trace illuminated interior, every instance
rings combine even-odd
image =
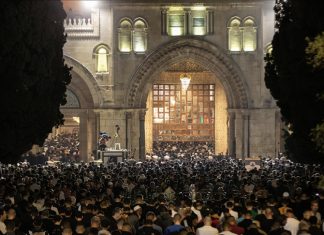
[[[169,84],[157,85],[153,85],[153,136],[155,137],[155,141],[161,140],[166,141],[214,141],[214,94],[215,86],[212,84],[206,84],[202,85],[194,84],[189,85],[187,90],[182,89],[181,85]]]
[[[167,26],[168,24],[168,35],[173,36],[180,36],[185,34],[185,15],[183,10],[179,9],[174,9],[176,10],[170,10],[168,13]]]
[[[144,21],[139,19],[140,20],[136,20],[134,24],[133,39],[133,48],[135,52],[145,52],[147,48],[147,36],[146,29],[147,31],[147,26]]]
[[[246,19],[244,22],[243,39],[243,50],[246,51],[255,51],[256,49],[256,29],[254,26],[254,21],[251,19]]]
[[[106,48],[102,47],[100,48],[99,48],[96,57],[97,55],[97,67],[96,71],[100,73],[107,72],[108,72],[108,52]]]
[[[183,90],[180,81],[180,76],[185,71],[181,65],[175,70],[171,68],[161,73],[160,77],[153,85],[147,99],[147,110],[145,118],[145,139],[146,151],[150,153],[153,141],[166,141],[170,142],[185,141],[215,142],[215,151],[218,153],[226,153],[228,147],[227,138],[228,129],[227,124],[227,100],[224,88],[218,79],[210,72],[195,68],[185,70],[189,71],[192,78],[187,90]]]
[[[191,25],[192,35],[205,35],[206,33],[206,13],[205,9],[200,7],[201,8],[196,8],[192,9],[191,16]]]
[[[118,38],[119,36],[119,51],[124,52],[131,52],[132,49],[131,40],[132,25],[130,21],[125,19],[120,24],[119,33]]]
[[[240,27],[241,22],[239,19],[235,18],[231,20],[228,30],[229,50],[233,52],[238,52],[242,50],[241,30]]]
[[[145,146],[147,153],[152,150],[153,141],[167,141],[171,142],[184,141],[193,141],[214,142],[216,153],[225,153],[228,149],[228,129],[227,100],[224,88],[215,75],[208,71],[197,68],[188,68],[185,61],[180,67],[176,65],[177,69],[171,68],[161,73],[160,77],[152,86],[152,88],[148,95],[146,106],[147,110],[145,118]],[[183,90],[180,81],[180,75],[185,71],[190,72],[191,80],[187,90]]]

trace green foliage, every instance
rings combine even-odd
[[[315,70],[308,62],[306,51],[308,45],[307,38],[312,41],[320,32],[324,31],[324,3],[320,0],[307,1],[303,0],[278,0],[275,7],[276,19],[276,32],[273,38],[272,43],[273,50],[271,54],[268,54],[265,59],[267,63],[265,69],[265,82],[281,111],[282,117],[286,124],[290,126],[289,131],[286,136],[286,147],[290,158],[299,161],[319,161],[323,160],[323,154],[318,151],[314,142],[312,142],[310,135],[312,129],[323,120],[324,116],[323,104],[318,98],[317,94],[321,94],[324,88],[323,84],[324,70]]]
[[[63,124],[63,116],[59,109],[60,105],[66,104],[65,94],[66,90],[66,85],[71,81],[70,69],[64,64],[63,55],[63,47],[65,40],[63,21],[66,16],[61,2],[57,0],[49,1],[35,1],[12,0],[8,1],[3,1],[0,13],[0,21],[2,24],[0,35],[0,73],[2,85],[0,95],[1,104],[0,127],[2,138],[0,145],[0,162],[13,162],[17,161],[21,154],[25,152],[31,148],[33,144],[37,144],[41,145],[53,126],[57,126]]]
[[[306,53],[308,57],[308,63],[316,70],[314,71],[323,70],[324,68],[324,32],[323,32],[314,38],[314,40],[311,40],[307,37],[308,45],[306,49]],[[324,153],[324,120],[323,118],[322,122],[312,129],[311,133],[312,141],[316,142],[317,147],[320,152]],[[322,93],[318,95],[319,100],[322,101],[323,106],[324,108],[324,92],[322,92]],[[320,77],[319,79],[321,79],[323,83],[324,81],[324,77]]]
[[[306,53],[308,56],[308,63],[312,65],[314,69],[324,69],[324,32],[320,33],[322,34],[317,35],[314,39],[315,40],[311,40],[308,38],[307,37],[308,45],[306,49]]]

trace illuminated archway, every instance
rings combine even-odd
[[[146,58],[133,75],[128,90],[128,95],[125,101],[130,107],[136,108],[147,109],[147,99],[154,83],[159,77],[159,75],[173,64],[188,60],[188,59],[193,61],[207,70],[213,73],[223,88],[226,97],[227,105],[227,109],[244,110],[249,108],[249,92],[243,75],[238,66],[232,58],[228,56],[224,50],[211,43],[205,41],[189,38],[191,39],[182,39],[173,41],[156,49],[155,51]],[[233,153],[236,146],[232,144],[235,137],[234,128],[233,126],[231,131],[229,131],[228,146],[230,146],[229,153]],[[143,155],[144,150],[145,140],[142,140],[140,155]],[[228,116],[228,123],[231,122],[232,118]],[[141,124],[141,128],[145,128],[145,123]],[[145,134],[145,129],[140,132]]]

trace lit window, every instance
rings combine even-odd
[[[131,40],[132,25],[130,21],[126,19],[121,21],[120,25],[118,38],[119,40],[119,50],[122,52],[131,52],[132,49]]]
[[[145,52],[147,48],[147,27],[146,23],[142,20],[138,19],[140,20],[136,20],[134,24],[133,37],[133,50],[136,52]]]
[[[206,10],[202,8],[193,8],[191,14],[191,34],[194,35],[205,35],[206,33]]]
[[[256,38],[257,40],[256,33],[256,28],[254,22],[251,18],[246,18],[248,19],[244,20],[243,27],[243,50],[246,51],[255,51],[256,49]]]
[[[107,46],[102,44],[98,46],[94,49],[94,55],[96,62],[95,60],[96,68],[96,72],[99,73],[104,73],[108,72],[108,61],[109,51]]]
[[[242,49],[241,31],[240,26],[241,22],[239,18],[235,18],[230,21],[228,29],[228,46],[230,51],[237,52],[241,51]]]
[[[171,10],[168,12],[167,21],[168,35],[173,36],[180,36],[185,34],[185,14],[183,10],[179,9],[180,10]]]

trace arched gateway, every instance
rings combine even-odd
[[[91,72],[75,59],[69,56],[64,55],[64,59],[66,64],[70,67],[72,67],[71,73],[72,77],[71,83],[67,86],[67,105],[61,107],[61,111],[64,115],[65,125],[71,125],[72,120],[76,121],[78,126],[79,132],[80,145],[79,147],[81,160],[88,161],[88,158],[91,153],[96,147],[96,119],[95,114],[93,110],[99,103],[101,98],[100,95],[99,88]],[[70,104],[72,98],[77,101]]]
[[[158,80],[160,74],[174,64],[184,61],[190,60],[212,73],[224,89],[227,102],[227,106],[228,148],[228,153],[239,157],[248,156],[248,118],[245,117],[249,107],[249,94],[245,80],[243,75],[233,59],[228,56],[225,51],[213,44],[208,42],[191,38],[187,38],[174,41],[165,45],[162,45],[149,55],[144,60],[132,76],[125,102],[132,108],[141,108],[144,113],[147,106],[147,100],[149,93],[152,89],[153,84]],[[141,114],[140,121],[140,157],[145,155],[145,115]],[[242,122],[240,127],[235,127],[235,115],[241,115]]]

